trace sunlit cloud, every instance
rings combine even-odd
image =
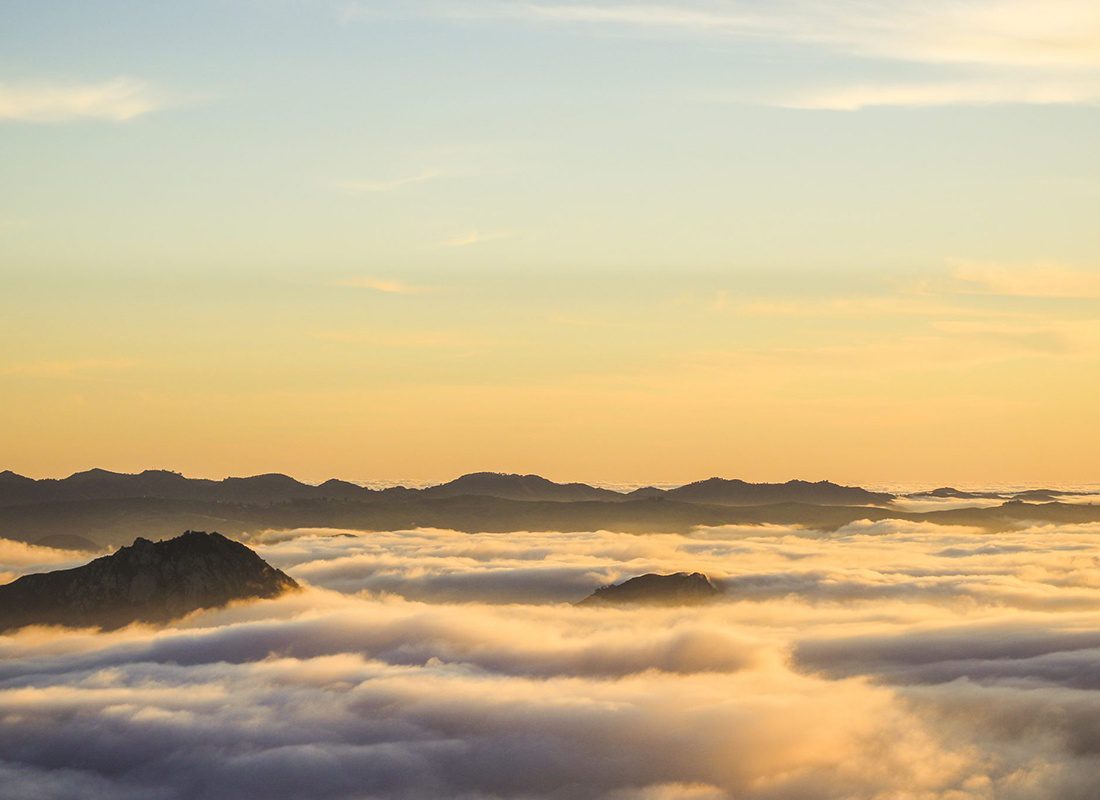
[[[1015,84],[976,82],[964,82],[933,84],[862,85],[814,92],[778,101],[772,104],[789,108],[849,111],[880,107],[926,107],[960,105],[1022,104],[1047,105],[1088,104],[1100,102],[1100,75],[1094,83],[1073,84],[1069,83],[1021,83]]]
[[[162,95],[145,82],[130,77],[120,77],[99,83],[22,83],[0,82],[0,120],[43,123],[72,121],[83,119],[122,122],[147,114],[163,106],[165,101]]]
[[[965,317],[969,316],[996,317],[1009,313],[986,309],[974,309],[958,303],[951,303],[939,298],[931,298],[911,295],[904,292],[892,294],[839,297],[824,297],[814,300],[786,300],[760,299],[732,302],[727,294],[720,294],[714,299],[713,308],[718,311],[726,311],[749,317],[783,317],[861,319],[876,317]]]
[[[991,341],[1053,355],[1100,355],[1100,319],[1061,320],[1057,319],[1047,319],[1029,320],[1025,318],[1017,321],[947,320],[938,320],[931,323],[933,329],[974,339]]]
[[[457,13],[511,15],[549,22],[624,26],[651,31],[790,40],[850,54],[916,62],[1076,68],[1100,67],[1100,12],[1090,0],[1054,0],[1039,7],[1021,0],[994,0],[965,4],[937,0],[920,4],[894,1],[869,5],[838,1],[781,0],[770,4],[694,2],[650,4],[606,0],[602,2],[463,5]]]
[[[807,89],[792,95],[740,96],[738,100],[792,108],[852,111],[867,108],[1005,104],[1093,104],[1100,101],[1100,11],[1092,0],[1056,0],[1038,5],[1017,0],[992,0],[963,4],[939,0],[920,4],[895,1],[870,5],[834,0],[786,0],[765,4],[742,2],[721,3],[687,0],[683,2],[641,3],[606,0],[599,2],[421,4],[421,10],[446,17],[512,19],[537,24],[583,27],[599,31],[631,32],[646,36],[692,36],[784,42],[838,56],[953,68],[956,74],[946,80],[900,83],[860,82],[849,85]]]
[[[991,536],[966,527],[881,519],[826,532],[774,525],[708,527],[685,535],[535,532],[472,534],[432,529],[364,533],[338,530],[280,531],[258,536],[253,545],[308,586],[293,596],[195,613],[163,628],[139,625],[108,633],[30,629],[0,638],[0,771],[10,794],[85,798],[272,797],[519,797],[547,800],[579,794],[599,800],[795,800],[808,797],[1032,798],[1092,796],[1100,760],[1097,738],[1100,569],[1094,554],[1097,525],[1045,526]],[[681,568],[702,569],[722,583],[725,599],[704,608],[590,608],[573,604],[604,580]]]
[[[59,549],[0,538],[0,584],[8,582],[24,574],[74,567],[87,562],[88,554]]]
[[[1084,270],[1051,263],[1043,263],[1026,266],[1011,266],[989,263],[959,262],[954,265],[953,275],[959,289],[965,292],[1024,297],[1100,299],[1100,270]]]

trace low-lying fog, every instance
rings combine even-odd
[[[135,627],[108,634],[35,629],[0,638],[0,793],[4,798],[104,800],[326,798],[563,798],[736,800],[977,798],[1091,800],[1100,794],[1100,525],[1039,528],[999,535],[903,522],[879,522],[825,534],[774,527],[701,529],[689,536],[549,533],[467,534],[436,530],[378,533],[309,530],[265,534],[249,544],[308,587],[298,595],[196,614],[167,628]],[[688,609],[573,606],[598,586],[647,572],[703,571],[728,592],[726,601]],[[33,568],[67,566],[73,555],[8,543],[0,548],[0,572],[8,579]]]

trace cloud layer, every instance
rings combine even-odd
[[[1098,789],[1100,628],[1093,611],[1100,598],[1100,561],[1093,546],[1098,526],[1032,528],[994,537],[965,529],[886,521],[858,523],[831,534],[777,527],[699,529],[689,536],[525,532],[471,535],[439,530],[369,533],[311,530],[265,534],[253,542],[267,559],[310,585],[301,595],[196,614],[167,628],[134,627],[109,634],[33,629],[0,638],[0,778],[11,798],[584,798],[793,800],[797,798],[1087,798]],[[727,599],[703,609],[589,608],[572,604],[603,583],[644,572],[702,568],[725,587]],[[13,568],[39,556],[3,549],[4,564]]]

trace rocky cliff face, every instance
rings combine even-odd
[[[682,572],[668,575],[647,574],[630,579],[621,583],[600,588],[581,603],[585,605],[616,604],[687,605],[709,602],[718,598],[722,592],[702,573],[691,573]]]
[[[74,569],[25,576],[0,588],[0,631],[35,624],[116,628],[135,621],[159,622],[182,616],[196,609],[216,607],[238,599],[270,598],[299,587],[288,575],[270,566],[250,549],[219,534],[190,531],[176,538],[156,543],[142,538],[114,553]]]

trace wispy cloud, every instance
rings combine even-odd
[[[1016,348],[1021,350],[1054,355],[1070,355],[1082,353],[1095,353],[1098,329],[1094,323],[1061,323],[1053,321],[1045,321],[1029,324],[999,322],[995,323],[975,320],[943,320],[932,322],[932,328],[947,334],[980,341],[985,340],[1009,349]]]
[[[769,104],[788,108],[850,111],[879,107],[925,107],[959,105],[985,105],[1008,104],[1050,105],[1090,104],[1100,102],[1100,76],[1094,83],[1028,83],[952,82],[944,83],[863,85],[813,91],[784,100],[780,99]]]
[[[351,180],[341,181],[337,183],[338,188],[350,193],[385,193],[395,191],[407,186],[433,181],[445,177],[444,173],[433,171],[425,171],[414,175],[384,180]]]
[[[0,120],[39,123],[62,122],[84,119],[120,122],[130,120],[156,110],[165,104],[164,98],[145,82],[127,77],[119,77],[104,82],[94,83],[22,83],[0,82]]]
[[[469,246],[508,238],[512,235],[504,231],[488,233],[484,233],[475,229],[463,235],[442,241],[441,246],[454,248]]]
[[[752,36],[808,43],[851,54],[917,62],[983,64],[1006,66],[1100,67],[1100,8],[1091,0],[1049,0],[1040,5],[1019,0],[986,0],[963,4],[946,0],[931,0],[918,4],[907,2],[854,3],[849,0],[779,0],[765,4],[742,2],[717,3],[694,0],[653,4],[599,0],[579,3],[530,3],[505,6],[492,4],[481,7],[481,14],[517,16],[536,21],[633,27],[654,32],[690,33],[734,37]],[[467,5],[466,14],[476,13]]]
[[[995,317],[1007,314],[985,308],[975,309],[942,298],[903,293],[882,295],[846,296],[796,300],[752,299],[734,304],[723,291],[710,306],[717,311],[730,311],[744,317],[775,317],[861,319],[880,317],[966,317],[970,316]]]
[[[363,289],[386,294],[398,294],[407,295],[420,294],[429,291],[428,287],[413,285],[397,280],[362,276],[349,278],[339,281],[337,285],[344,287]]]
[[[472,3],[420,6],[447,17],[513,19],[530,23],[632,32],[640,35],[764,40],[792,44],[865,62],[869,59],[953,69],[953,76],[936,75],[939,82],[920,81],[892,84],[861,82],[848,86],[815,88],[796,97],[740,98],[745,101],[803,109],[856,110],[873,107],[1019,103],[1038,104],[1090,104],[1100,101],[1100,5],[1093,0],[1049,0],[1040,4],[1018,0],[980,0],[968,3],[940,0],[916,3],[894,0],[870,4],[843,0],[776,0],[770,3],[689,1],[651,3],[593,0],[589,2]]]
[[[0,368],[0,375],[51,378],[59,378],[76,377],[89,374],[124,371],[133,368],[138,363],[132,359],[114,359],[45,360],[12,364]]]
[[[983,263],[959,262],[954,267],[952,275],[961,291],[969,293],[981,293],[1012,296],[1046,298],[1073,298],[1100,299],[1100,270],[1088,270],[1074,269],[1058,264],[1038,264],[1020,267]]]

